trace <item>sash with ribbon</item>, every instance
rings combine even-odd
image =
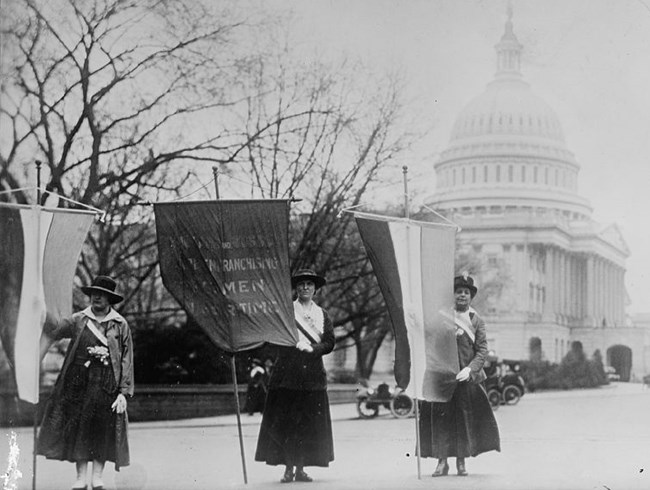
[[[318,343],[322,337],[322,330],[324,322],[323,310],[314,303],[312,303],[311,309],[313,313],[306,315],[300,304],[294,304],[294,316],[298,330],[300,340],[304,340],[310,343]],[[320,329],[316,326],[321,325]]]
[[[472,326],[471,321],[469,314],[467,315],[460,315],[454,314],[454,321],[455,325],[467,334],[472,342],[473,344],[475,341],[475,334]]]
[[[100,330],[96,325],[94,321],[90,318],[87,318],[87,320],[86,325],[89,329],[102,344],[107,347],[108,346],[108,342],[107,338]]]
[[[473,344],[475,341],[475,335],[471,321],[469,316],[462,315],[457,315],[455,311],[452,313],[445,311],[441,311],[442,316],[448,320],[453,322],[456,327],[461,330],[469,336],[469,337]],[[470,307],[469,313],[476,313]]]

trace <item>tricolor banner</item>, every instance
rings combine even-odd
[[[288,250],[289,205],[287,200],[253,200],[225,201],[158,203],[154,205],[161,272],[164,284],[168,290],[219,347],[230,352],[255,348],[267,342],[279,345],[295,345],[298,339],[293,317]]]
[[[79,256],[94,216],[94,212],[0,203],[0,337],[3,347],[14,370],[19,399],[37,404],[39,398],[40,340],[42,329],[46,316],[55,321],[72,315],[72,286]]]
[[[455,378],[459,368],[454,325],[448,319],[453,303],[453,285],[455,238],[456,229],[454,225],[421,222],[362,213],[354,213],[357,225],[386,303],[394,331],[395,343],[395,378],[398,386],[404,389],[411,396],[422,400],[444,402],[451,398],[456,385]]]

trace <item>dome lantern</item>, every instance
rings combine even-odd
[[[505,31],[499,43],[494,46],[497,52],[497,67],[496,78],[521,78],[521,54],[523,47],[519,42],[513,30],[513,24],[512,20],[513,12],[512,6],[509,2],[507,12],[508,18],[505,25]]]

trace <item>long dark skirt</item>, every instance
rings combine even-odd
[[[265,462],[270,465],[307,466],[327,467],[334,458],[332,428],[327,391],[306,391],[282,389],[273,389],[268,392],[254,460]]]
[[[479,384],[467,383],[459,383],[449,403],[440,403],[421,401],[419,405],[420,418],[419,423],[421,456],[437,458],[456,457],[471,457],[493,450],[500,451],[500,438],[497,423],[483,386]]]
[[[111,366],[93,360],[87,367],[79,360],[75,360],[66,371],[62,389],[56,390],[47,403],[38,440],[37,453],[51,459],[74,462],[95,460],[115,462],[116,469],[129,464],[129,455],[126,413],[118,415],[112,411],[111,406],[117,395],[116,385]]]

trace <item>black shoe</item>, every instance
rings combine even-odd
[[[292,482],[294,478],[294,474],[292,470],[285,470],[284,474],[281,480],[279,481],[282,483],[287,483]]]
[[[449,470],[449,466],[447,462],[448,461],[439,461],[437,466],[433,474],[431,475],[434,477],[446,476],[448,474]]]
[[[312,482],[313,480],[309,475],[302,470],[300,470],[296,472],[295,477],[295,481],[306,482]]]
[[[457,475],[460,476],[468,476],[468,472],[466,471],[464,458],[463,460],[457,460]]]

